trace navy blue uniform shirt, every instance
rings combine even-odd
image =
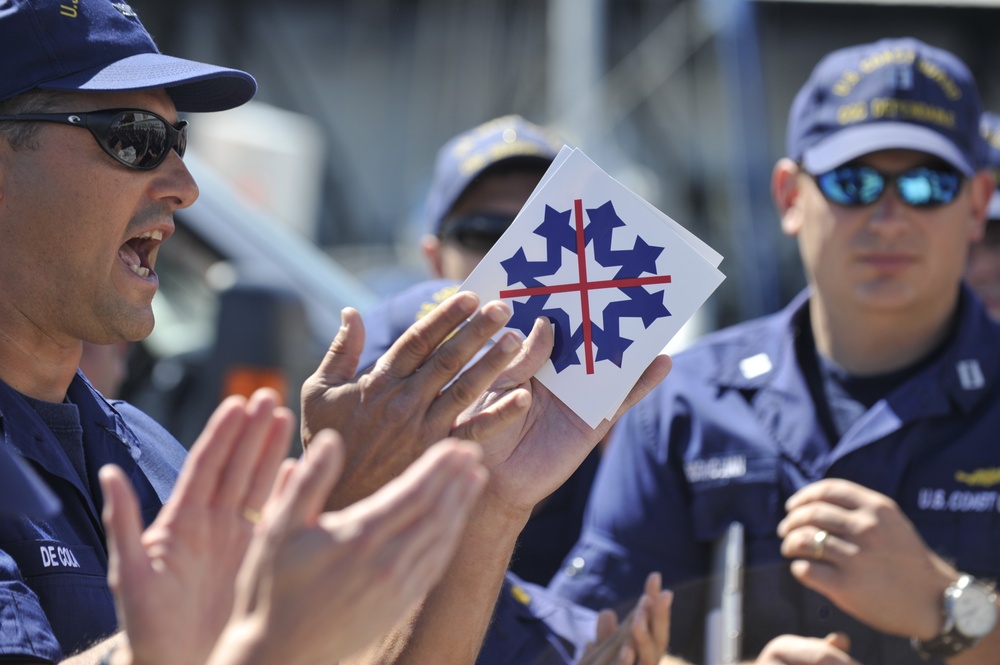
[[[597,612],[574,604],[554,595],[544,587],[525,582],[512,573],[507,573],[490,627],[476,665],[570,665],[579,659],[587,643],[595,641]]]
[[[107,403],[78,372],[67,393],[67,400],[79,410],[79,430],[56,437],[26,398],[0,381],[0,425],[5,449],[22,455],[62,502],[62,512],[48,519],[0,516],[0,656],[16,656],[55,662],[119,630],[113,600],[107,584],[107,550],[100,516],[103,505],[97,475],[100,467],[109,462],[122,467],[137,493],[144,521],[148,526],[169,495],[187,452],[171,435],[144,414],[124,402]],[[78,448],[66,442],[77,439]]]
[[[954,333],[931,361],[861,415],[838,440],[828,441],[794,352],[797,327],[807,309],[807,294],[802,294],[782,312],[711,334],[676,357],[670,376],[617,424],[589,499],[583,533],[549,588],[589,607],[617,606],[634,595],[649,571],[662,571],[666,588],[675,588],[670,650],[700,663],[705,596],[711,545],[733,519],[743,522],[746,531],[746,574],[744,600],[744,656],[755,655],[772,638],[783,633],[820,637],[839,629],[851,635],[851,656],[866,665],[923,663],[904,638],[882,635],[851,619],[822,597],[804,588],[791,576],[776,533],[786,499],[804,485],[826,477],[846,478],[895,499],[929,546],[964,572],[996,580],[1000,575],[1000,328],[988,318],[977,299],[963,287]]]

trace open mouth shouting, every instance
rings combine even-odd
[[[163,238],[163,232],[159,230],[151,230],[129,240],[120,247],[118,254],[123,263],[134,273],[144,278],[148,278],[155,273],[153,269],[153,264],[155,260],[155,252]]]

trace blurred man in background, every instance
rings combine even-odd
[[[430,232],[421,239],[422,249],[434,279],[416,285],[392,297],[364,315],[366,339],[360,367],[367,367],[386,351],[402,332],[447,297],[453,294],[511,224],[564,143],[555,133],[516,115],[506,115],[457,134],[442,146],[437,154],[433,178],[425,204],[425,219]],[[601,453],[597,448],[562,487],[540,505],[522,533],[510,569],[525,581],[546,585],[578,536],[586,499]]]
[[[988,209],[987,222],[983,238],[971,246],[966,278],[969,285],[983,301],[990,315],[995,319],[1000,320],[1000,116],[990,112],[984,112],[982,120],[982,132],[987,144],[987,164],[994,177],[995,189]]]
[[[425,204],[425,219],[430,231],[420,242],[433,277],[386,300],[364,316],[366,336],[360,367],[365,368],[386,352],[405,330],[457,291],[460,286],[513,221],[564,143],[552,132],[515,114],[491,120],[454,136],[438,151],[432,183]],[[538,505],[521,533],[479,661],[483,665],[535,662],[570,663],[580,658],[587,643],[593,642],[597,633],[598,613],[553,596],[544,587],[578,536],[587,496],[601,455],[600,446],[590,453],[569,480]],[[652,629],[637,631],[639,636],[656,634],[657,621],[662,629],[663,617],[658,585],[647,592],[646,608],[636,626],[642,627],[655,618]],[[645,640],[645,652],[663,651],[666,637]],[[650,662],[651,656],[640,651],[638,663]],[[635,630],[626,623],[624,633]],[[642,587],[635,587],[633,599]],[[606,649],[603,657],[612,660]]]
[[[487,122],[452,137],[437,153],[433,178],[424,206],[424,221],[428,231],[421,239],[421,249],[427,260],[431,278],[397,294],[365,314],[366,339],[360,367],[370,366],[418,318],[455,292],[509,226],[563,145],[562,140],[552,132],[517,115],[508,115]]]

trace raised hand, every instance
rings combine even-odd
[[[460,403],[473,403],[451,425],[452,434],[481,443],[489,479],[463,537],[449,572],[407,619],[396,624],[385,638],[355,660],[362,663],[474,663],[517,538],[535,505],[563,483],[610,428],[609,421],[593,430],[532,377],[552,352],[553,337],[550,323],[540,319],[518,353],[518,344],[505,345],[503,339],[447,389],[442,396],[462,385],[460,400],[457,395],[447,400],[449,418]],[[436,397],[428,398],[417,381],[434,358],[405,378],[371,378],[397,406],[380,435],[396,437],[378,446],[389,459],[388,468],[397,468],[402,459],[391,460],[395,447],[404,450],[406,458],[420,448],[406,438],[423,439]],[[370,377],[401,358],[422,356],[422,338],[437,339],[427,332],[435,329],[442,338],[465,314],[445,314],[441,308],[459,309],[459,301],[449,300],[412,327],[376,365]],[[669,372],[670,358],[661,355],[651,363],[619,410],[617,417],[652,389]],[[365,412],[365,384],[361,381],[320,391],[320,396],[333,397],[320,411],[333,414],[336,401],[358,405],[350,420]],[[332,349],[325,366],[335,367],[339,358],[355,360],[341,367],[341,378],[353,371],[360,348],[349,348],[353,335],[343,329],[338,337],[345,345],[338,351]],[[468,342],[466,335],[475,336],[476,316],[445,344]],[[356,476],[368,472],[380,479],[384,474],[377,461],[370,458],[354,471]],[[468,359],[462,353],[448,368],[457,372]],[[360,431],[377,425],[354,422],[348,431]],[[490,375],[497,376],[484,393],[478,385]],[[495,307],[507,311],[504,303],[490,303],[477,316]],[[490,370],[469,374],[488,361]],[[439,375],[430,386],[436,391],[443,380]],[[502,325],[497,317],[486,329]],[[402,383],[415,382],[408,391]],[[363,452],[347,456],[364,458]],[[442,317],[428,323],[435,313]],[[361,446],[361,438],[349,447]],[[506,368],[497,369],[501,359]]]
[[[652,572],[647,578],[643,594],[628,617],[619,626],[613,610],[603,610],[598,619],[596,642],[588,648],[578,665],[658,665],[669,644],[670,618],[672,592],[661,590],[661,575]]]
[[[512,391],[458,431],[454,429],[456,417],[502,372],[521,347],[520,335],[512,330],[504,334],[484,355],[465,370],[466,366],[510,317],[508,305],[495,300],[477,310],[479,301],[473,293],[463,292],[452,296],[408,329],[366,374],[354,379],[364,342],[364,329],[358,312],[348,308],[342,314],[342,326],[320,366],[302,388],[302,432],[304,444],[308,446],[317,432],[328,427],[341,433],[347,449],[343,474],[328,506],[340,508],[370,494],[406,468],[432,444],[450,435],[479,441],[523,415],[528,405],[528,395],[521,391]]]
[[[479,464],[480,452],[476,445],[451,439],[434,445],[410,469],[371,496],[340,512],[319,514],[342,466],[343,450],[339,437],[328,431],[318,434],[305,457],[282,483],[268,506],[239,578],[239,590],[233,618],[209,665],[239,665],[280,662],[284,665],[332,663],[360,649],[389,628],[438,581],[451,558],[468,515],[485,482],[486,472]]]
[[[232,611],[235,578],[253,533],[251,520],[259,517],[289,443],[294,424],[292,412],[279,405],[276,392],[262,388],[249,399],[229,397],[216,410],[187,458],[171,497],[152,524],[143,532],[137,501],[127,478],[118,467],[108,466],[99,471],[104,498],[104,520],[109,548],[109,583],[116,600],[121,625],[129,637],[121,650],[131,650],[134,664],[203,665]]]
[[[552,326],[546,319],[539,319],[515,360],[464,415],[457,432],[461,431],[481,413],[490,411],[513,395],[524,393],[530,395],[530,406],[520,417],[507,419],[510,425],[478,440],[484,445],[485,463],[491,472],[488,494],[498,498],[514,511],[529,512],[534,505],[561,485],[572,473],[611,427],[612,423],[664,379],[672,366],[669,356],[657,356],[641,376],[611,421],[606,420],[594,430],[543,385],[532,377],[550,356],[553,342]]]

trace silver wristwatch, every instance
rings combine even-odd
[[[997,622],[998,614],[996,603],[997,594],[994,588],[964,573],[959,579],[945,590],[943,597],[943,610],[944,622],[941,632],[934,639],[923,641],[912,637],[911,642],[914,649],[925,659],[950,657],[974,645],[993,630]]]

